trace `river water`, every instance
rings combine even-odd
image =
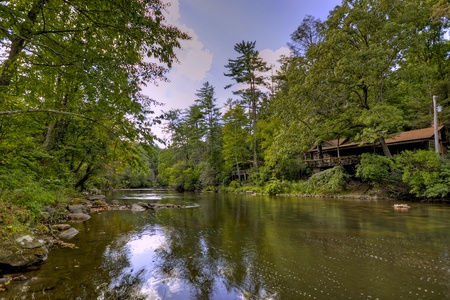
[[[145,190],[115,191],[108,196],[107,201],[118,200],[122,203],[142,201],[182,204],[188,208],[140,212],[114,211],[95,214],[86,222],[72,224],[81,232],[69,242],[77,244],[77,249],[54,249],[45,263],[37,270],[26,273],[28,281],[11,283],[7,292],[0,293],[0,299],[415,299],[450,299],[450,205],[410,203],[411,209],[405,211],[393,210],[393,202],[287,197],[278,197],[209,193],[195,194]]]

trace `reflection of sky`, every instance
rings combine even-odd
[[[162,199],[161,195],[153,194],[130,194],[130,195],[119,197],[122,199],[128,199],[135,200],[133,199],[144,200],[160,200]]]
[[[117,198],[125,200],[156,200],[171,199],[175,199],[179,200],[180,197],[177,195],[169,195],[158,193],[160,194],[154,193],[128,193],[125,195],[116,195],[116,199]]]
[[[125,195],[115,195],[113,199],[119,200],[123,200],[152,201],[159,201],[164,202],[164,200],[169,200],[171,204],[176,204],[183,205],[184,208],[195,208],[199,207],[199,203],[186,202],[186,198],[181,201],[179,195],[175,195],[156,193],[146,193],[142,192],[132,193],[127,192]]]
[[[164,251],[168,251],[167,238],[162,228],[154,227],[142,233],[129,241],[126,246],[130,265],[124,273],[129,273],[127,270],[136,275],[140,270],[145,270],[145,279],[140,291],[150,299],[187,299],[192,297],[190,284],[183,278],[180,270],[173,270],[170,277],[162,272],[159,268],[162,264],[162,259],[159,253]],[[220,275],[227,272],[223,262],[217,261],[215,266],[210,266],[213,270],[204,270],[210,272],[216,272],[214,288],[214,299],[244,299],[245,295],[241,292],[230,288],[225,281]],[[208,246],[206,242],[202,239],[200,242],[202,251],[201,256],[206,255]]]
[[[160,228],[154,228],[150,231],[148,231],[136,239],[130,241],[127,245],[130,251],[129,262],[130,260],[130,269],[136,271],[144,269],[146,270],[146,280],[143,285],[141,291],[147,295],[148,299],[162,299],[170,295],[173,300],[175,295],[179,295],[182,296],[185,287],[181,279],[175,278],[165,278],[157,267],[160,259],[158,256],[158,251],[164,251],[164,247],[167,242],[165,235]]]

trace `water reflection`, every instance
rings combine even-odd
[[[51,299],[230,299],[377,299],[422,298],[441,299],[450,298],[450,259],[449,255],[450,239],[448,221],[450,210],[447,206],[415,204],[409,212],[397,212],[386,202],[368,202],[347,200],[253,197],[210,194],[177,194],[159,192],[161,200],[183,205],[194,204],[198,208],[165,210],[141,213],[124,212],[110,212],[94,216],[88,222],[76,225],[81,233],[74,241],[80,249],[54,251],[46,264],[33,275],[37,279],[28,281],[20,299],[46,299],[40,291],[47,285],[46,296],[51,295]],[[110,200],[130,201],[125,191],[117,195],[111,195]],[[59,278],[57,283],[35,285],[42,278]],[[129,195],[151,195],[148,191],[141,192],[129,191]]]

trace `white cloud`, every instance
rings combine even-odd
[[[185,108],[192,104],[194,99],[196,90],[201,87],[201,83],[207,76],[212,64],[213,59],[213,55],[209,50],[204,48],[204,44],[200,40],[194,30],[185,25],[180,23],[179,0],[171,0],[170,5],[166,8],[166,12],[165,16],[167,24],[175,26],[182,31],[187,33],[192,39],[185,41],[181,41],[182,49],[176,49],[176,54],[179,62],[173,64],[172,68],[167,75],[170,82],[161,82],[156,86],[150,85],[144,89],[144,92],[157,101],[165,104],[164,110],[168,110],[172,108]]]
[[[172,77],[173,79],[183,77],[195,81],[199,81],[203,80],[206,76],[211,67],[213,58],[212,54],[209,50],[205,49],[203,44],[198,38],[198,37],[193,30],[186,31],[188,32],[192,39],[188,41],[182,41],[182,49],[176,51],[177,56],[180,63],[174,66],[174,72]]]
[[[265,49],[259,52],[262,59],[268,63],[269,65],[274,66],[275,69],[278,69],[280,67],[280,63],[278,61],[281,57],[282,56],[289,56],[290,54],[290,49],[286,47],[282,47],[274,51],[274,50],[269,49]]]
[[[171,0],[165,10],[166,12],[164,15],[166,19],[167,22],[171,24],[175,24],[176,21],[180,18],[179,7],[179,1],[177,0]]]

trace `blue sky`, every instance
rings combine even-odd
[[[177,52],[179,63],[174,65],[168,76],[170,83],[160,83],[156,86],[150,85],[144,88],[144,93],[159,102],[164,102],[164,106],[156,109],[157,113],[176,108],[186,108],[194,103],[196,91],[201,88],[203,83],[207,81],[214,86],[219,105],[223,104],[228,98],[233,97],[231,90],[224,90],[225,85],[232,83],[223,73],[227,71],[223,66],[228,63],[228,59],[235,59],[237,55],[233,48],[236,43],[243,41],[256,41],[256,49],[260,51],[261,57],[274,66],[280,55],[288,55],[289,51],[287,47],[290,37],[306,15],[312,15],[322,20],[326,19],[330,10],[341,3],[341,0],[214,0],[169,0],[170,6],[168,10],[167,22],[176,26],[190,35],[192,39],[182,44],[183,49]],[[155,133],[161,136],[161,128],[155,128]]]

